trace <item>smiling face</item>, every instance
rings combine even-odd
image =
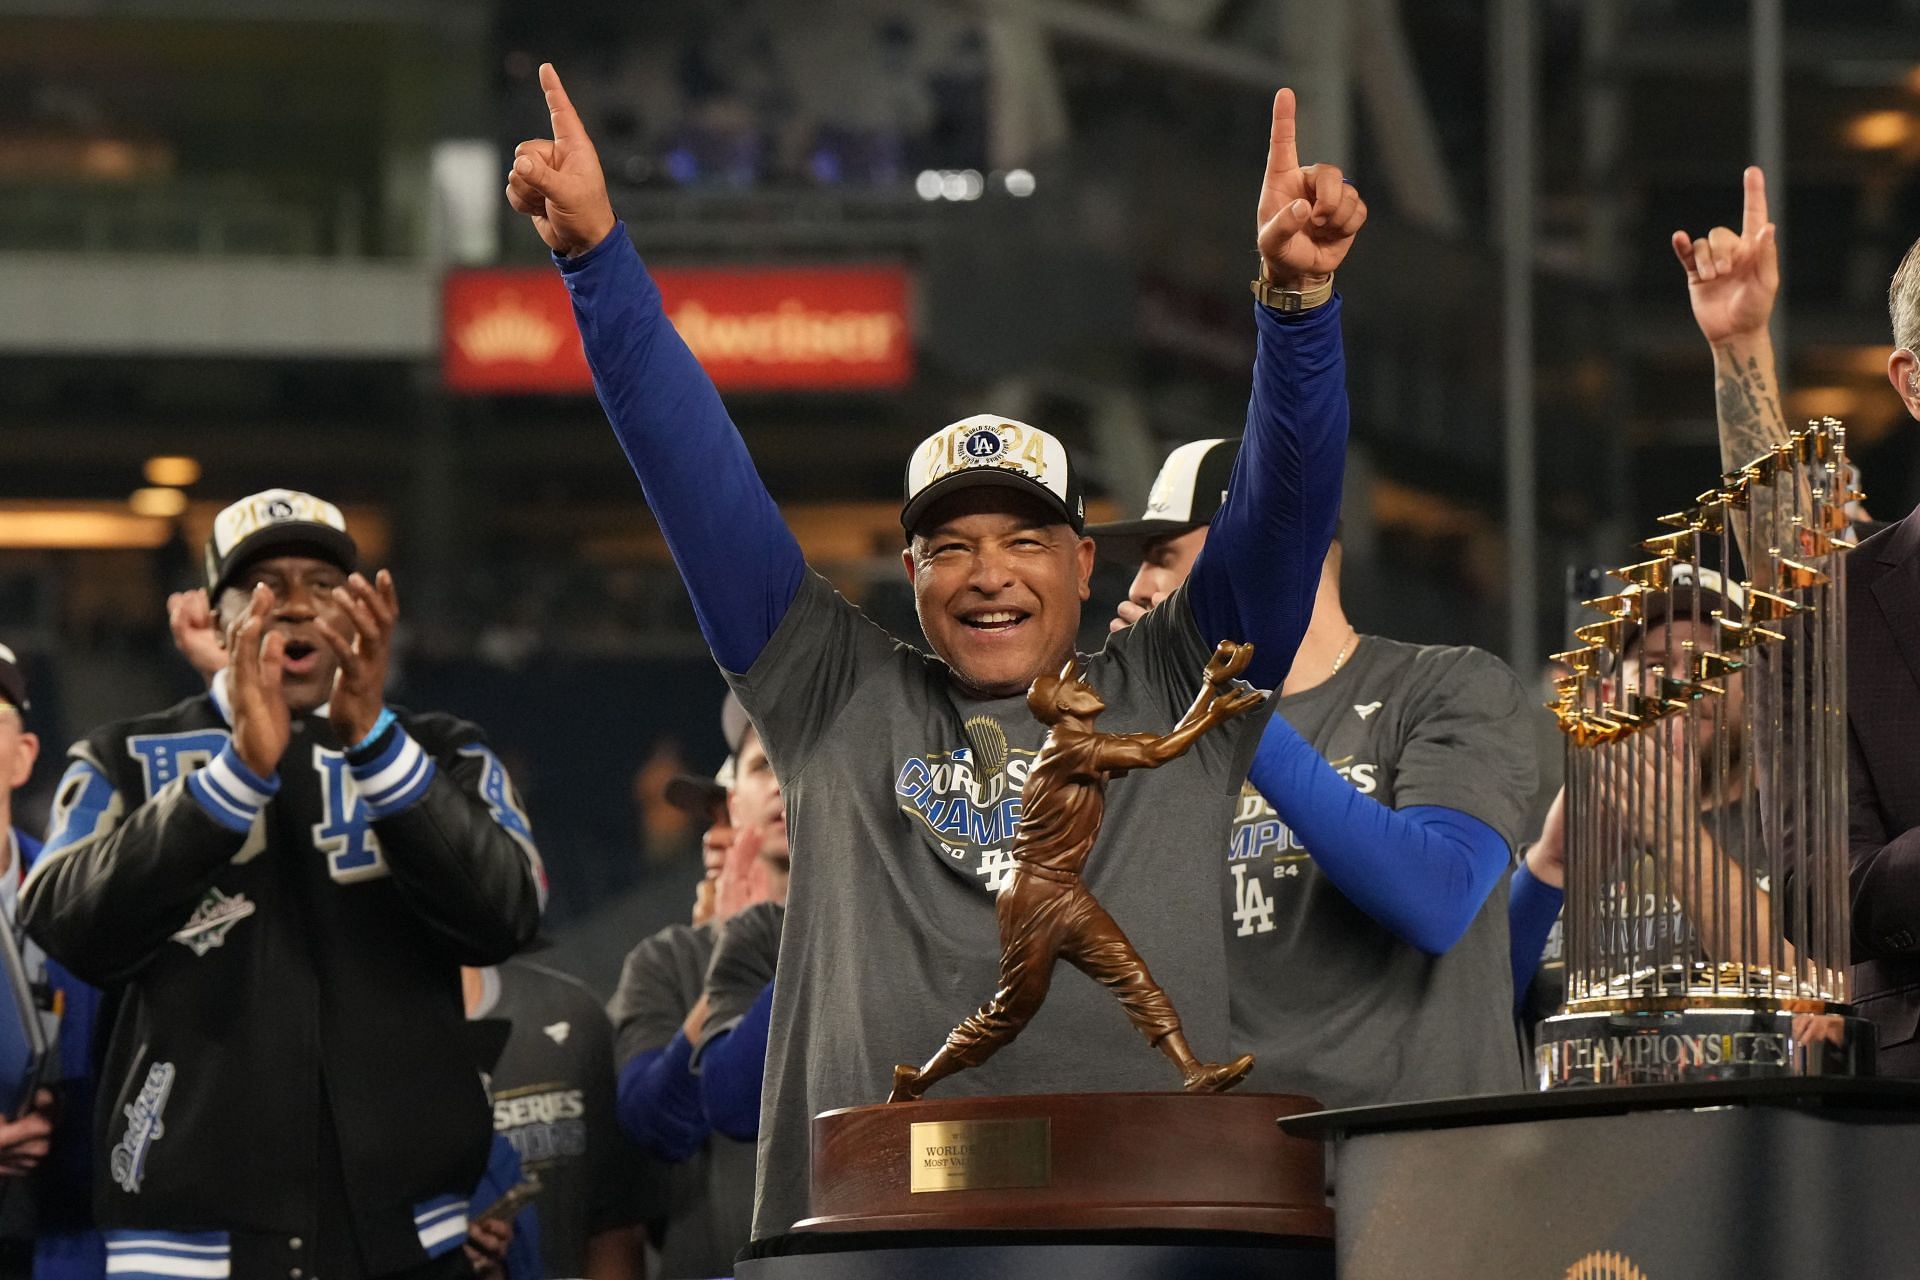
[[[1093,567],[1094,545],[1039,502],[1002,487],[964,489],[929,511],[902,558],[914,588],[917,614],[928,641],[965,691],[981,696],[1000,697],[1023,694],[1038,675],[1059,669],[1071,654]]]
[[[345,584],[348,573],[333,563],[313,557],[291,554],[260,559],[242,568],[222,592],[218,605],[220,631],[224,641],[235,620],[246,613],[255,585],[265,584],[274,599],[267,615],[267,626],[286,635],[286,657],[282,687],[289,709],[297,713],[312,710],[328,702],[338,664],[314,625],[322,619],[336,632],[350,638],[355,634],[349,615],[333,598],[332,590]]]

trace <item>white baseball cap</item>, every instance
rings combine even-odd
[[[205,556],[209,596],[216,600],[239,569],[271,549],[303,550],[351,572],[357,565],[357,550],[338,507],[312,495],[289,489],[271,489],[248,496],[226,507],[216,516]]]
[[[992,414],[979,414],[952,423],[922,441],[914,450],[907,469],[902,525],[910,535],[931,504],[945,495],[970,487],[997,486],[1012,488],[1038,497],[1078,533],[1084,529],[1084,497],[1064,445],[1054,435],[1028,424]]]

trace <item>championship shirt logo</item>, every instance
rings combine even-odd
[[[124,1191],[132,1195],[140,1191],[150,1146],[164,1135],[162,1117],[176,1074],[174,1064],[156,1061],[150,1067],[142,1086],[133,1102],[122,1108],[128,1127],[110,1154],[109,1166],[113,1181]]]
[[[257,906],[242,894],[227,895],[214,886],[196,908],[183,928],[171,935],[173,940],[185,946],[197,956],[203,956],[213,949],[223,945],[227,935],[238,922],[254,914]]]
[[[1009,747],[1003,728],[989,718],[979,716],[965,725],[969,738],[975,745],[908,758],[896,773],[895,789],[900,809],[926,837],[945,865],[957,871],[971,871],[977,886],[993,894],[1010,878],[1014,865],[1012,850],[1022,808],[1021,795],[1035,751]]]

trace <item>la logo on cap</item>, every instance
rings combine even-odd
[[[962,448],[968,457],[977,462],[989,461],[1001,455],[1006,449],[997,430],[987,427],[978,427],[966,434]]]

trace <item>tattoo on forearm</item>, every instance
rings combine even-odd
[[[1733,367],[1720,372],[1716,379],[1716,400],[1723,467],[1732,470],[1745,464],[1789,438],[1775,389],[1771,386],[1756,357],[1748,357],[1743,368],[1737,357],[1729,362]]]

